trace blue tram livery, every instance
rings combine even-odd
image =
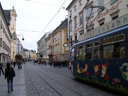
[[[97,36],[79,42],[74,45],[73,46],[71,54],[72,72],[74,77],[82,79],[86,81],[87,81],[101,85],[109,88],[112,89],[128,94],[128,25],[113,30],[112,31],[106,32]]]

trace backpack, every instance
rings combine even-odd
[[[16,76],[15,73],[14,69],[12,67],[9,71],[9,77],[15,77]]]

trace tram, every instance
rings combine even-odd
[[[79,78],[86,81],[106,87],[112,89],[128,94],[128,25],[121,27],[108,32],[106,32],[96,36],[90,38],[79,42],[73,45],[71,55],[71,70],[74,77]]]

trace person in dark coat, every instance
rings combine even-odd
[[[7,64],[5,70],[5,80],[7,77],[7,81],[8,93],[10,93],[10,91],[13,91],[13,77],[15,76],[15,72],[13,68],[12,66],[11,68],[10,62],[7,62]]]
[[[1,70],[3,74],[4,76],[4,72],[2,67],[3,67],[2,63],[0,63],[0,77],[1,75]]]

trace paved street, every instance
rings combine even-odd
[[[0,96],[27,96],[26,90],[25,79],[24,71],[24,67],[23,65],[23,69],[18,69],[17,66],[14,68],[16,75],[16,77],[14,77],[14,91],[9,93],[6,91],[8,91],[7,88],[7,81],[8,80],[4,79],[3,73],[2,76],[0,78]]]
[[[6,81],[3,76],[3,74],[0,78],[0,96],[118,96],[113,92],[106,91],[106,89],[102,90],[101,88],[97,88],[80,82],[81,81],[74,80],[72,76],[70,71],[67,67],[59,68],[55,68],[48,66],[35,64],[35,65],[31,62],[27,62],[24,66],[23,64],[23,69],[19,70],[16,65],[16,69],[15,67],[16,75],[16,76],[14,79],[14,91],[10,93],[7,93],[7,85]],[[120,94],[119,96],[121,96]]]

